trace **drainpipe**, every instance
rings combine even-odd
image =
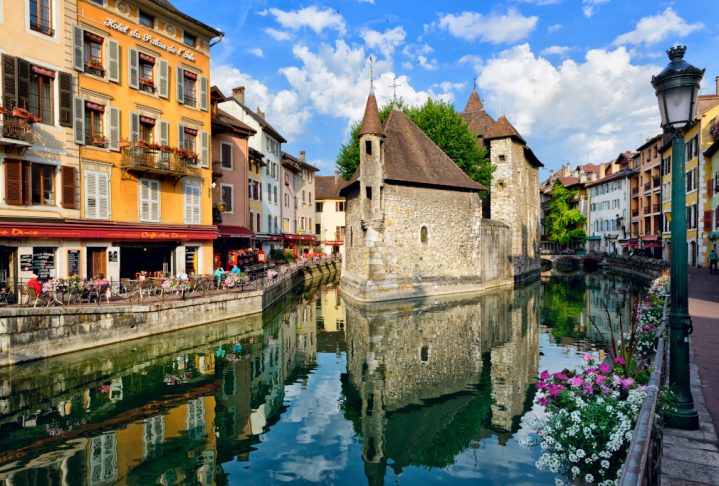
[[[209,46],[210,48],[215,46],[221,42],[224,37],[224,33],[220,33],[219,37],[218,37],[216,42],[210,42]]]

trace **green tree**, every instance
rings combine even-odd
[[[583,242],[586,237],[585,233],[581,228],[586,219],[579,210],[571,208],[571,203],[579,191],[566,189],[561,183],[556,181],[552,189],[549,210],[545,223],[545,232],[549,241],[565,245],[571,242]]]
[[[401,99],[397,104],[402,111],[473,180],[489,187],[494,167],[490,162],[485,148],[479,146],[476,136],[470,131],[466,123],[456,111],[452,105],[446,102],[428,99],[422,107],[408,107]],[[361,120],[353,124],[349,141],[340,148],[336,161],[339,172],[346,179],[351,178],[358,166],[360,157],[359,144],[359,133],[361,125]],[[392,108],[392,102],[382,107],[380,111],[380,119],[384,123]]]

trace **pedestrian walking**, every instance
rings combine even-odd
[[[716,249],[716,245],[714,245],[711,251],[709,256],[710,266],[710,274],[719,274],[719,269],[718,271],[717,265],[719,260],[719,256],[717,253]]]

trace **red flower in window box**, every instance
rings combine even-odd
[[[148,149],[155,150],[160,150],[161,148],[162,147],[158,144],[152,143],[148,143],[147,146]]]
[[[176,152],[179,157],[183,158],[196,160],[200,157],[199,156],[198,154],[188,149],[184,148],[178,148]]]
[[[172,147],[168,145],[161,145],[159,148],[162,153],[175,153],[176,150]]]
[[[155,84],[153,80],[141,79],[140,80],[140,85],[154,89],[155,88]]]
[[[148,146],[147,142],[143,140],[137,140],[132,142],[132,146],[136,147],[147,148]]]
[[[12,110],[12,116],[16,118],[23,119],[31,123],[33,123],[36,117],[30,112],[24,108],[17,107]]]
[[[93,136],[92,141],[92,145],[98,147],[102,147],[102,148],[106,147],[106,146],[108,142],[108,138],[104,136],[99,135],[101,136],[95,135],[97,136]]]
[[[0,114],[4,114],[3,115],[10,113],[8,112],[10,111],[5,108],[0,106]]]

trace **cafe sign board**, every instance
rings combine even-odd
[[[137,29],[132,29],[128,24],[122,24],[116,19],[109,17],[107,17],[105,21],[105,26],[136,39],[150,44],[157,48],[167,51],[168,53],[175,54],[189,61],[195,62],[196,58],[195,54],[188,50],[182,47],[177,47],[173,44],[168,45],[159,37],[154,37],[148,33],[142,33]]]

